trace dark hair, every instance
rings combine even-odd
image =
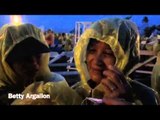
[[[47,33],[54,33],[54,31],[50,29],[49,30],[48,28]]]
[[[154,25],[150,27],[146,27],[144,30],[145,33],[144,33],[146,37],[149,37],[156,28],[156,26]]]
[[[149,21],[148,17],[145,16],[143,19],[143,22],[148,22]]]
[[[62,36],[65,36],[67,34],[63,33],[62,32]]]
[[[91,46],[97,42],[99,42],[94,38],[90,38],[89,41],[87,48],[87,52],[89,50]]]
[[[157,24],[156,29],[160,31],[160,25],[158,25]]]

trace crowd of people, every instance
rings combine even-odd
[[[141,37],[140,35],[141,41],[141,49],[144,50],[152,51],[155,55],[156,57],[157,55],[156,60],[156,62],[153,68],[151,78],[151,87],[155,90],[160,94],[160,71],[159,73],[160,69],[160,59],[159,61],[160,57],[160,25],[154,25],[150,26],[149,24],[149,20],[148,17],[145,16],[142,21],[142,26],[140,26],[139,30],[141,34],[140,33]]]
[[[158,87],[160,86],[159,81],[159,60],[157,55],[157,65],[154,70],[154,82],[154,87],[149,87],[130,78],[128,74],[139,61],[141,37],[137,25],[130,20],[124,19],[114,18],[110,19],[100,20],[95,22],[86,30],[83,33],[74,47],[74,36],[67,35],[63,33],[58,35],[51,30],[50,29],[43,33],[39,28],[31,24],[23,24],[18,26],[12,25],[4,25],[0,30],[0,74],[0,104],[7,105],[103,105],[160,105],[159,92],[160,94]],[[60,53],[63,51],[71,51],[74,50],[74,59],[77,70],[80,76],[81,80],[72,86],[69,86],[67,82],[63,76],[50,70],[48,65],[49,61],[49,52],[54,51]],[[42,98],[38,99],[31,99],[25,98],[21,99],[15,98],[9,99],[8,95],[11,94],[17,95],[18,93],[23,95],[34,94],[47,94],[51,96],[47,99]],[[155,52],[159,55],[159,42],[156,42]]]
[[[72,51],[74,46],[74,35],[72,34],[62,33],[56,34],[53,30],[49,29],[48,30],[44,32],[45,38],[49,46],[50,50],[56,52],[60,53],[64,51]]]
[[[151,44],[157,42],[157,40],[160,34],[160,25],[150,25],[149,20],[149,18],[145,16],[142,20],[142,23],[139,27],[140,37],[141,45],[141,49],[144,50],[153,50],[153,48],[151,46],[153,45]]]

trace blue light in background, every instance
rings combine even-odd
[[[5,24],[10,23],[10,20],[9,15],[0,15],[0,27],[4,25]]]
[[[22,15],[22,21],[25,23],[29,23],[33,24],[38,27],[43,28],[45,30],[52,28],[51,29],[56,32],[69,32],[74,29],[75,25],[75,22],[93,22],[101,19],[110,18],[118,17],[119,18],[124,18],[131,15]],[[146,16],[150,19],[149,20],[150,25],[154,25],[160,24],[160,15],[132,15],[132,16],[131,20],[135,22],[138,25],[140,25],[142,20],[144,16]],[[5,24],[10,23],[9,15],[0,15],[0,27]]]

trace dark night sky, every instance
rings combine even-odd
[[[130,15],[22,15],[22,21],[25,23],[31,23],[45,30],[49,29],[50,28],[56,32],[68,32],[72,30],[75,26],[75,22],[77,21],[86,22],[84,21],[89,21],[93,22],[102,19],[107,18],[111,18],[115,17],[124,18]],[[147,15],[148,16],[150,25],[157,24],[155,25],[160,24],[160,15]],[[0,27],[5,24],[10,22],[10,20],[9,15],[0,15]],[[135,22],[138,25],[140,25],[142,19],[145,15],[133,15],[131,20]]]

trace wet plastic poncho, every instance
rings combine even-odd
[[[7,62],[6,59],[8,55],[16,45],[24,40],[25,38],[32,37],[39,41],[40,43],[45,45],[48,47],[44,37],[43,32],[41,32],[41,30],[30,24],[23,24],[18,26],[8,25],[4,25],[0,30],[0,103],[3,104],[9,104],[11,103],[13,99],[8,100],[8,93],[20,93],[24,90],[26,86],[24,86],[24,81],[17,76],[16,74]],[[61,75],[51,72],[48,66],[49,60],[49,53],[44,53],[41,58],[41,64],[40,69],[36,75],[35,79],[35,83],[37,81],[44,81],[45,83],[51,81],[50,84],[54,84],[54,81],[58,81],[57,82],[61,81],[60,84],[58,84],[59,89],[64,86],[68,86],[67,82],[64,79]],[[49,86],[54,86],[52,85],[51,85]],[[67,87],[66,90],[67,92]]]
[[[28,86],[22,93],[24,96],[23,100],[19,99],[18,99],[13,102],[12,101],[12,105],[81,105],[79,104],[83,101],[82,100],[78,94],[71,88],[62,83],[64,81],[60,81],[60,82],[41,82],[36,82]],[[50,97],[42,97],[48,95]],[[44,94],[41,94],[42,93]],[[33,97],[34,96],[36,97]]]
[[[153,45],[153,50],[157,56],[157,59],[155,64],[153,68],[151,79],[151,87],[159,93],[160,96],[160,42],[159,44],[158,42]]]
[[[87,84],[87,81],[91,79],[90,78],[87,68],[86,62],[86,53],[90,38],[92,38],[98,40],[107,44],[110,46],[116,58],[116,62],[115,66],[121,71],[123,72],[126,77],[127,80],[129,81],[128,75],[134,66],[138,63],[139,57],[139,46],[139,41],[140,37],[136,25],[132,22],[128,20],[124,20],[120,19],[116,18],[118,19],[111,19],[98,21],[92,24],[91,27],[86,30],[81,36],[74,50],[74,57],[76,66],[81,78],[81,82],[72,88],[76,88],[77,92],[84,98],[89,95],[91,91],[91,87]],[[98,95],[97,91],[103,91],[103,88],[101,84],[97,86],[92,90],[92,95],[90,96],[94,97],[99,98],[99,93]]]

